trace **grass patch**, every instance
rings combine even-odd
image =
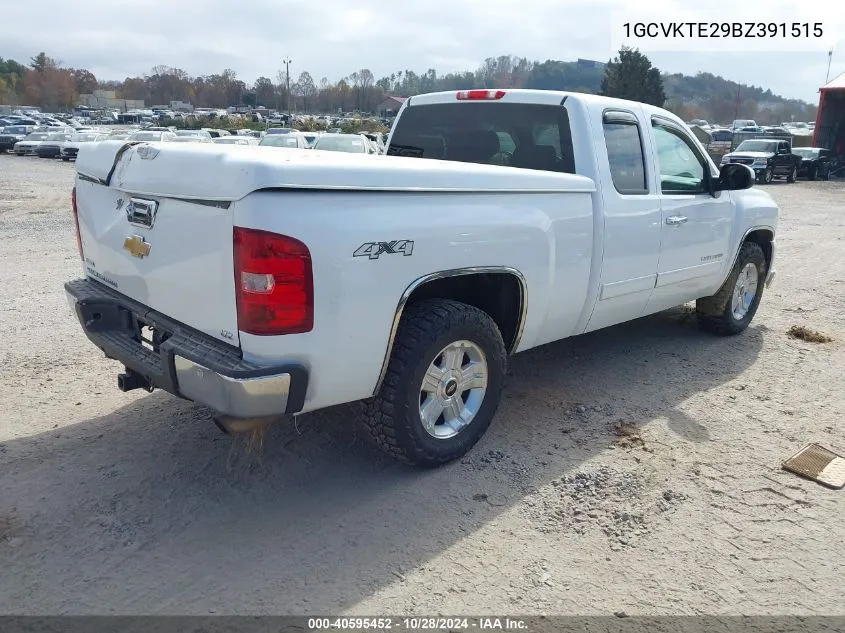
[[[787,332],[788,335],[797,339],[812,343],[825,343],[832,342],[833,338],[817,331],[803,326],[793,325]]]

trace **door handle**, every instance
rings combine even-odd
[[[671,216],[666,218],[665,223],[670,226],[678,226],[683,224],[687,222],[688,218],[684,216]]]

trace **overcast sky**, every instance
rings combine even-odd
[[[90,69],[99,79],[118,79],[146,73],[157,64],[179,67],[192,75],[212,74],[231,67],[248,83],[260,76],[275,77],[285,56],[292,58],[292,77],[307,69],[317,82],[324,76],[334,81],[360,68],[369,68],[377,78],[398,70],[436,68],[439,73],[475,69],[484,57],[511,54],[535,60],[588,58],[606,61],[611,55],[624,19],[665,21],[696,19],[723,21],[754,19],[769,22],[822,21],[825,41],[804,38],[789,44],[791,48],[815,48],[811,51],[774,52],[760,49],[759,40],[700,41],[697,51],[668,51],[665,39],[655,46],[663,51],[650,52],[647,45],[639,46],[662,71],[690,74],[705,70],[741,82],[762,86],[784,96],[816,102],[818,87],[824,82],[828,60],[826,49],[835,46],[830,78],[845,71],[845,2],[828,0],[729,0],[707,0],[698,4],[685,0],[651,0],[647,3],[604,0],[414,0],[387,2],[333,0],[174,0],[39,0],[36,11],[31,3],[4,0],[0,25],[0,56],[24,62],[42,50],[68,66]],[[702,5],[708,13],[702,15],[688,5]]]

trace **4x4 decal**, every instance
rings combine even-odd
[[[383,254],[396,254],[400,253],[406,256],[412,255],[414,242],[410,240],[396,240],[389,242],[369,242],[363,244],[355,250],[352,257],[367,257],[370,259],[377,259]]]

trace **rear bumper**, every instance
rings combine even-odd
[[[237,418],[247,418],[296,413],[303,409],[308,380],[307,370],[299,364],[262,366],[243,360],[239,349],[228,345],[170,319],[92,280],[84,279],[65,283],[65,289],[70,303],[87,337],[104,352],[107,357],[122,362],[126,368],[144,377],[151,385],[183,398],[208,406],[222,414]],[[141,344],[141,325],[152,327],[157,339],[152,350]]]

